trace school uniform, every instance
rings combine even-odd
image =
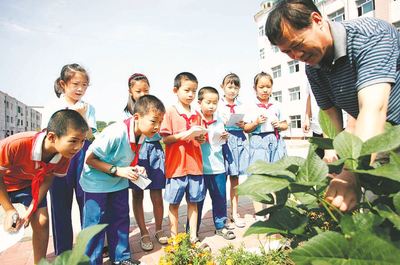
[[[52,223],[53,239],[55,254],[58,255],[67,250],[71,250],[73,245],[73,233],[71,212],[72,210],[73,195],[75,190],[75,197],[78,204],[80,215],[80,220],[82,225],[83,192],[79,182],[84,163],[85,154],[91,142],[86,139],[81,150],[71,159],[71,163],[67,174],[65,178],[55,178],[51,187],[50,188],[51,210],[51,219]],[[42,121],[42,128],[46,128],[51,115],[55,112],[61,109],[65,109],[73,107],[73,106],[67,103],[63,94],[60,97],[46,107],[44,113]],[[95,110],[93,106],[82,101],[79,101],[74,105],[87,104],[88,107],[84,118],[94,134],[97,130],[95,115]]]
[[[181,141],[166,145],[165,156],[165,171],[166,183],[164,199],[171,204],[179,204],[186,192],[189,202],[198,202],[204,200],[205,195],[205,191],[202,167],[202,158],[200,145],[197,141],[193,140]],[[160,135],[165,136],[177,134],[181,132],[189,130],[194,125],[200,125],[200,117],[194,110],[190,115],[186,115],[182,105],[179,103],[171,107],[167,108],[160,130]]]
[[[267,117],[267,121],[265,123],[259,124],[251,134],[249,141],[249,149],[250,165],[254,163],[255,161],[260,160],[267,162],[274,162],[287,155],[286,147],[285,143],[278,130],[272,126],[271,121],[276,120],[283,121],[288,120],[281,110],[280,104],[272,99],[269,99],[269,103],[264,104],[256,100],[249,110],[249,114],[245,116],[245,121],[249,123],[254,121],[261,115]]]
[[[48,176],[65,177],[69,164],[69,159],[65,158],[61,154],[57,154],[47,163],[42,162],[42,147],[46,136],[46,132],[23,132],[11,136],[0,141],[0,173],[4,182],[6,190],[12,203],[21,203],[28,208],[34,198],[36,207],[39,208],[47,207],[46,196],[41,202],[37,201],[38,197],[39,188],[45,177]]]
[[[80,182],[84,191],[83,228],[102,223],[108,223],[107,228],[94,237],[88,244],[86,252],[90,259],[91,264],[102,264],[102,251],[104,243],[104,235],[107,234],[110,258],[112,262],[119,262],[125,260],[130,259],[129,236],[129,214],[128,191],[129,183],[128,179],[109,175],[85,164]],[[137,143],[135,141],[133,119],[126,120],[128,121],[115,123],[105,128],[103,132],[98,135],[88,150],[101,160],[112,165],[119,167],[125,167],[137,164],[140,147],[143,142],[145,137],[142,135]]]
[[[140,150],[139,155],[138,165],[144,167],[146,171],[148,177],[152,182],[144,189],[149,190],[159,190],[165,188],[165,156],[164,151],[160,143],[161,137],[158,133],[151,138],[146,137],[144,141]],[[132,182],[130,182],[129,187],[137,191],[142,190],[142,189]]]
[[[249,158],[248,141],[244,132],[243,133],[243,129],[235,125],[236,126],[225,126],[225,130],[229,133],[228,141],[222,147],[225,162],[226,174],[232,176],[237,176],[246,174]],[[222,97],[219,102],[218,108],[218,112],[225,124],[229,119],[230,115],[234,113],[245,113],[245,109],[244,105],[236,99],[232,105],[226,102],[226,100]]]
[[[216,139],[215,135],[218,135],[225,131],[222,119],[214,114],[215,120],[208,122],[203,119],[202,123],[207,129],[207,141],[201,145],[202,155],[204,180],[206,191],[208,190],[211,198],[212,204],[213,219],[216,230],[224,228],[227,218],[226,179],[227,181],[224,159],[222,149],[222,143]],[[198,232],[201,223],[204,200],[197,204],[198,208]]]

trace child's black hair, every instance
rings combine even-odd
[[[147,84],[150,88],[150,84],[148,79],[145,75],[138,73],[133,73],[128,80],[128,88],[130,92],[131,86],[133,86],[134,85],[136,81],[141,81],[141,80],[147,83]],[[132,115],[134,112],[135,101],[132,95],[130,94],[129,93],[128,98],[127,104],[124,109],[124,110],[126,113],[130,113]]]
[[[59,137],[66,135],[69,128],[75,130],[79,130],[82,132],[86,132],[89,130],[89,126],[83,117],[77,111],[69,109],[61,109],[63,110],[56,111],[51,117],[48,124],[47,128],[47,132],[53,132]]]
[[[56,94],[57,97],[61,97],[59,96],[64,93],[64,91],[60,83],[62,81],[66,83],[74,76],[76,72],[79,72],[86,76],[87,81],[88,85],[90,80],[88,74],[86,70],[81,66],[79,64],[73,63],[74,64],[70,64],[64,65],[59,76],[54,83],[54,90]]]
[[[208,93],[212,93],[218,95],[218,100],[219,98],[219,94],[217,90],[218,89],[214,89],[216,88],[209,86],[205,86],[207,87],[202,87],[198,92],[198,100],[201,101],[203,100],[204,96],[204,94]]]
[[[261,72],[257,74],[254,78],[254,89],[256,89],[258,83],[261,78],[264,77],[268,78],[271,82],[271,85],[273,85],[273,79],[271,75],[267,73],[263,72]]]
[[[181,81],[184,80],[188,80],[196,83],[197,85],[198,83],[198,81],[195,75],[189,72],[181,72],[175,77],[174,82],[174,87],[178,89],[180,88],[182,84]]]
[[[133,114],[137,113],[142,116],[146,115],[152,111],[161,113],[165,113],[166,111],[164,105],[161,100],[160,100],[156,97],[152,95],[145,95],[141,97],[136,102],[133,110]]]
[[[227,74],[224,78],[222,82],[222,86],[224,86],[228,84],[233,84],[238,87],[240,88],[240,78],[234,73],[231,73]]]

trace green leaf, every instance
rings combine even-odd
[[[360,155],[362,156],[367,155],[373,153],[384,152],[389,151],[395,149],[400,146],[400,125],[396,125],[398,126],[386,127],[386,128],[385,132],[369,139],[363,143]]]
[[[361,150],[363,142],[360,138],[356,136],[345,131],[342,131],[341,133],[337,135],[333,141],[334,148],[336,151],[340,158],[349,159],[357,159],[360,155]]]
[[[372,232],[373,228],[377,226],[383,222],[383,218],[371,212],[366,212],[368,213],[356,213],[352,215],[347,214],[342,217],[340,221],[340,227],[342,228],[342,232],[347,236],[354,236],[357,231],[367,231]]]
[[[382,265],[397,264],[400,258],[400,251],[395,245],[369,232],[358,232],[350,240],[346,240],[344,236],[336,232],[329,231],[317,235],[301,246],[292,251],[290,255],[296,265],[309,264],[354,265],[359,264],[369,264],[373,265],[378,264]]]
[[[56,265],[64,265],[68,264],[68,260],[70,257],[72,253],[72,250],[67,250],[69,251],[64,251],[61,255],[57,256],[53,263],[51,264]]]
[[[316,197],[311,195],[307,193],[299,192],[301,193],[297,193],[293,194],[297,201],[304,205],[318,205]]]
[[[329,116],[324,111],[320,111],[319,114],[319,123],[324,134],[329,138],[333,139],[338,133],[338,132],[331,121]]]
[[[381,217],[386,218],[391,222],[392,222],[396,229],[399,230],[400,230],[400,216],[390,208],[386,205],[380,204],[381,205],[377,205],[374,209],[376,209],[376,210]]]
[[[393,197],[393,204],[398,215],[399,213],[400,215],[400,192],[396,193]]]
[[[289,182],[286,178],[275,177],[263,175],[250,175],[246,180],[246,181],[238,186],[238,195],[250,195],[255,192],[261,194],[266,194],[278,191],[283,189],[289,186]]]
[[[400,182],[400,165],[391,163],[389,163],[374,169],[366,170],[360,170],[362,169],[356,170],[351,170],[354,172],[359,173],[363,173],[376,176],[382,177],[396,181]]]
[[[317,156],[312,147],[310,147],[307,158],[304,164],[300,168],[299,172],[296,178],[296,184],[307,186],[321,185],[325,185],[326,179],[327,174],[328,176],[328,166]]]
[[[319,234],[303,244],[302,246],[297,248],[292,251],[289,255],[295,263],[296,265],[307,264],[316,264],[312,261],[318,262],[317,261],[327,262],[330,264],[348,264],[346,263],[342,263],[339,261],[346,258],[349,245],[348,241],[340,234],[336,232],[329,232],[331,231]]]
[[[302,215],[296,210],[292,208],[287,207],[283,207],[271,213],[269,219],[264,222],[257,222],[250,226],[248,230],[245,232],[244,237],[253,234],[274,234],[278,233],[286,235],[289,234],[295,234],[299,235],[303,233],[308,221],[307,217]]]
[[[67,264],[70,265],[77,265],[85,255],[86,247],[88,243],[93,237],[107,226],[107,224],[101,224],[99,225],[95,225],[87,228],[83,230],[79,233],[77,238],[77,242],[73,249],[70,257],[68,260]]]
[[[276,162],[272,163],[268,163],[264,161],[259,160],[250,165],[247,171],[250,174],[263,174],[275,176],[280,175],[284,175],[288,176],[293,179],[295,179],[294,173],[296,173],[300,165],[304,164],[304,158],[298,157],[289,157],[289,156],[281,159]]]
[[[329,138],[317,137],[310,137],[309,140],[310,143],[315,145],[322,149],[334,149],[333,144],[333,140]]]

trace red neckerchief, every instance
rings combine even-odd
[[[131,149],[134,153],[134,159],[131,163],[130,166],[136,166],[138,162],[139,156],[139,152],[141,145],[141,144],[132,143],[130,140],[130,127],[131,119],[133,118],[129,118],[125,120],[124,121],[124,122],[127,127],[128,134],[128,138],[131,148]]]
[[[235,108],[236,104],[231,104],[227,103],[226,106],[228,106],[230,109],[230,113],[234,114],[235,113],[234,106]]]
[[[189,130],[191,127],[191,122],[195,120],[197,118],[197,114],[191,114],[191,116],[189,117],[185,114],[180,114],[179,112],[179,115],[185,119],[186,123],[186,130]]]
[[[218,120],[214,120],[208,121],[204,119],[203,118],[203,122],[205,126],[205,128],[208,128],[208,126],[216,122]]]
[[[261,108],[265,108],[267,110],[274,104],[270,103],[266,104],[262,103],[258,103],[257,106]],[[274,132],[277,139],[281,138],[280,137],[280,136],[279,132],[277,128],[274,128]]]
[[[33,208],[29,216],[29,217],[36,211],[39,204],[39,193],[40,187],[44,180],[44,178],[47,172],[49,165],[42,161],[37,161],[39,164],[39,169],[35,175],[32,180],[31,186],[32,200]]]

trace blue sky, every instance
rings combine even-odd
[[[121,119],[127,96],[127,79],[134,72],[147,74],[151,85],[151,93],[161,98],[167,106],[177,101],[172,92],[173,80],[176,74],[183,71],[189,71],[195,74],[199,81],[199,87],[207,85],[219,87],[224,75],[230,72],[236,72],[242,80],[241,94],[246,99],[253,95],[252,78],[258,71],[258,55],[257,38],[258,30],[253,18],[259,9],[261,1],[225,0],[181,1],[175,0],[163,1],[115,0],[111,1],[77,0],[0,0],[0,89],[28,105],[45,105],[55,98],[53,83],[58,76],[63,65],[76,62],[85,67],[89,73],[91,82],[84,99],[96,108],[97,119],[107,121]]]

